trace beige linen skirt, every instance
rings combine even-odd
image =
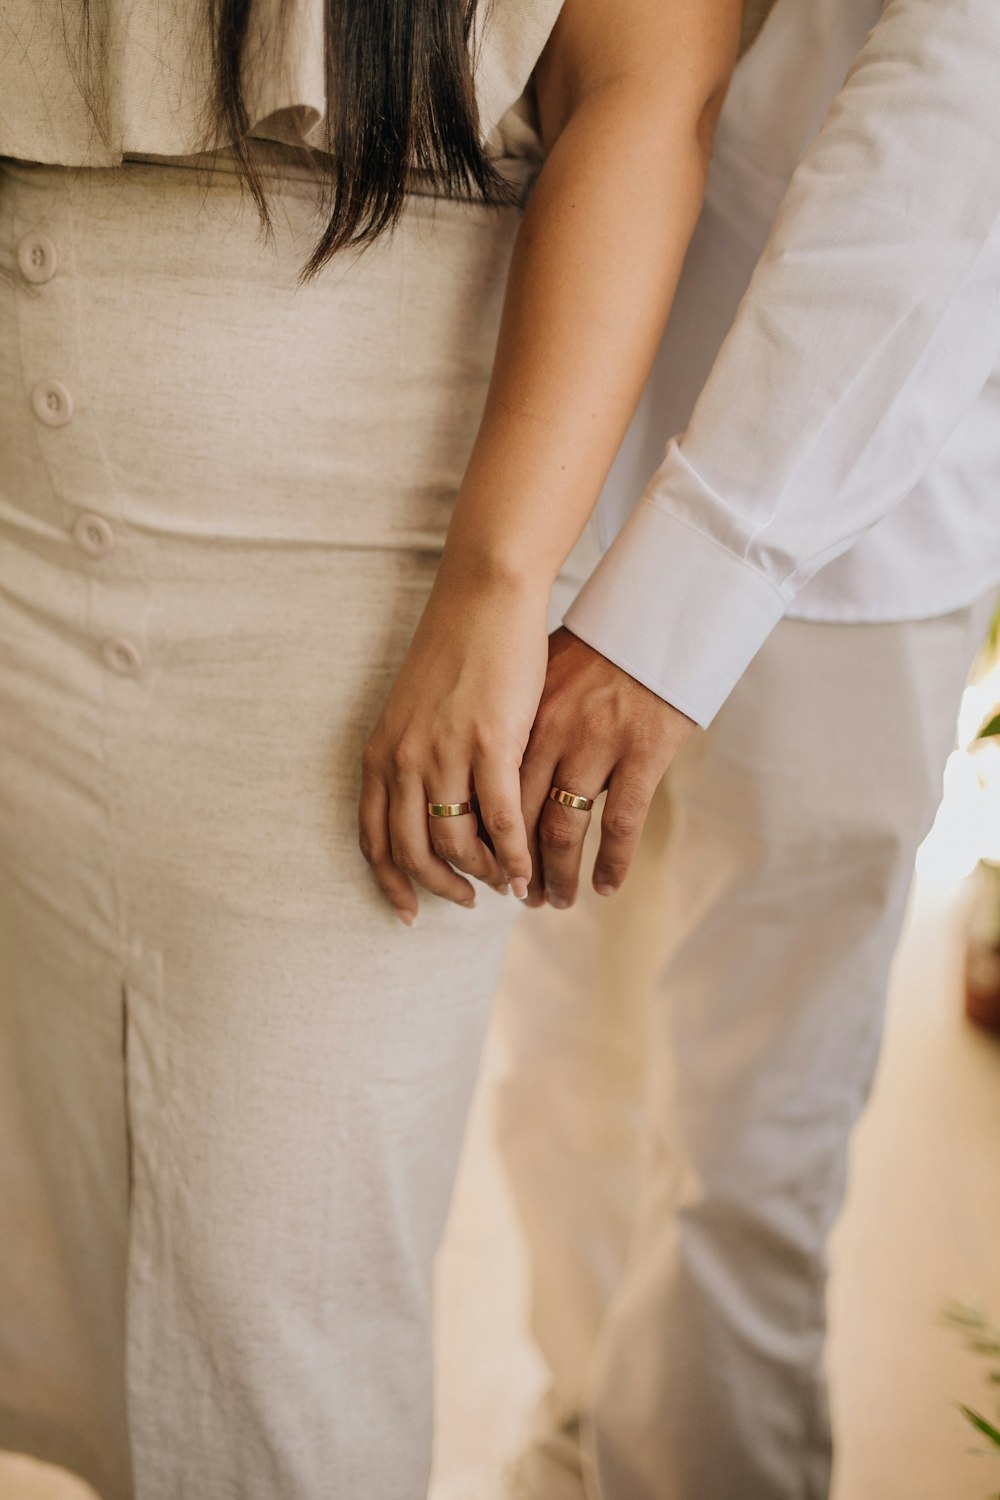
[[[315,184],[307,160],[279,147],[261,153],[274,199],[275,238],[268,244],[225,156],[210,174],[190,164],[130,163],[115,172],[0,163],[0,1391],[0,1443],[67,1464],[117,1500],[416,1500],[426,1492],[431,1436],[430,1280],[496,975],[516,903],[484,889],[473,912],[427,897],[410,932],[382,904],[356,846],[360,753],[425,602],[485,394],[517,213],[413,194],[396,235],[360,256],[341,256],[308,288],[294,282],[316,235]]]

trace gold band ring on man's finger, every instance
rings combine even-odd
[[[593,806],[594,798],[572,792],[553,785],[548,794],[549,799],[574,810],[589,811]]]
[[[474,804],[471,799],[456,803],[442,803],[427,801],[427,808],[428,816],[436,818],[444,818],[460,816],[474,812]]]

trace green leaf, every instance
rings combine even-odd
[[[987,639],[989,652],[992,656],[996,655],[997,648],[1000,643],[1000,606],[998,606],[990,625]]]
[[[1000,735],[1000,711],[980,729],[975,737],[977,739],[983,739]]]
[[[960,1404],[959,1408],[969,1422],[992,1442],[995,1446],[1000,1447],[1000,1430],[985,1418],[967,1406]]]
[[[945,1305],[943,1309],[944,1316],[950,1321],[960,1326],[966,1326],[981,1329],[986,1326],[986,1317],[984,1312],[979,1306],[953,1300]]]

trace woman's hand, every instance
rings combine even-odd
[[[548,154],[526,208],[511,263],[494,367],[482,421],[453,513],[440,574],[410,651],[367,749],[360,819],[361,846],[388,900],[406,924],[417,914],[414,880],[447,899],[471,905],[475,889],[457,870],[522,894],[531,869],[517,776],[544,682],[547,652],[545,616],[551,585],[596,502],[652,364],[701,203],[713,129],[738,50],[741,0],[566,0],[536,71],[539,121]],[[496,858],[478,837],[475,817],[428,818],[427,801],[465,802],[474,791]]]
[[[418,911],[414,880],[435,894],[469,907],[475,903],[475,889],[457,870],[524,898],[532,873],[521,807],[519,769],[545,679],[547,588],[507,578],[482,580],[449,565],[447,554],[408,653],[364,752],[358,840],[382,891],[402,921],[410,926]],[[495,855],[479,836],[475,813],[451,817],[429,817],[428,801],[459,803],[474,796]]]

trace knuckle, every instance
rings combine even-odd
[[[389,759],[393,774],[397,779],[409,776],[419,767],[419,757],[416,747],[406,740],[400,740],[394,745]]]
[[[472,740],[473,757],[476,761],[490,763],[500,767],[505,767],[516,771],[523,759],[524,745],[504,727],[482,726],[473,731]]]
[[[541,824],[539,830],[539,840],[544,849],[552,853],[565,852],[575,847],[576,840],[569,826],[562,822],[551,820],[544,820]]]
[[[517,826],[517,820],[510,808],[501,806],[489,809],[483,816],[487,828],[492,835],[501,837],[514,832]]]
[[[637,836],[642,826],[642,820],[638,813],[628,808],[617,808],[607,818],[605,828],[608,835],[617,840],[629,841]]]
[[[418,878],[421,868],[421,861],[408,850],[394,848],[392,854],[392,861],[397,870],[408,877]]]
[[[486,728],[476,727],[472,731],[467,742],[473,763],[491,762],[495,758],[496,750],[496,740],[494,734]]]
[[[628,860],[603,857],[595,867],[594,876],[595,881],[616,886],[621,884],[628,872],[629,864]]]
[[[425,758],[425,766],[428,774],[432,779],[431,784],[436,788],[445,786],[445,777],[449,768],[449,746],[440,744],[436,741],[431,741],[427,747]],[[434,800],[451,800],[451,793],[454,788],[448,788],[449,797],[441,797]]]
[[[488,724],[480,724],[473,727],[471,733],[471,746],[478,756],[489,758],[506,758],[505,737],[496,726]]]
[[[379,886],[385,891],[404,883],[403,878],[387,853],[383,857],[375,858],[370,861],[372,872]]]
[[[650,778],[634,770],[619,777],[616,789],[618,802],[632,810],[644,810],[648,805],[653,793],[654,787]]]
[[[464,851],[461,842],[453,837],[442,835],[436,835],[433,840],[435,852],[443,859],[452,863],[458,862],[463,856]]]
[[[364,747],[361,759],[362,769],[365,774],[371,776],[379,776],[382,766],[382,755],[380,746],[373,740],[369,740]]]

